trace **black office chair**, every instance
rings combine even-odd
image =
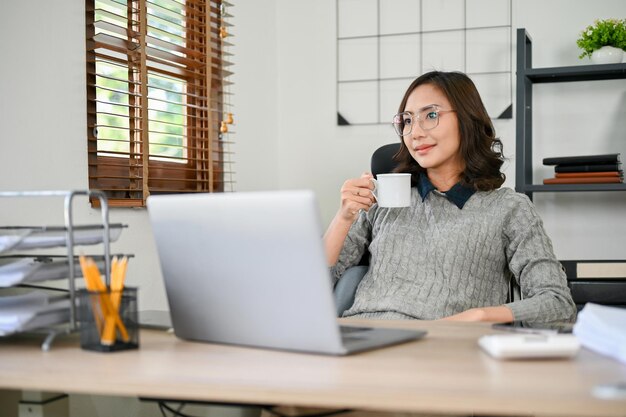
[[[371,171],[374,176],[384,173],[390,173],[394,170],[397,165],[397,162],[393,160],[393,156],[399,151],[400,147],[400,143],[392,143],[380,147],[372,154],[371,161]]]
[[[344,311],[350,308],[354,302],[355,294],[359,284],[369,267],[369,253],[366,253],[358,265],[347,269],[337,283],[334,290],[335,299],[337,310],[337,314],[340,318]],[[397,153],[400,147],[400,143],[392,143],[380,147],[372,154],[371,163],[371,172],[375,177],[377,174],[393,172],[398,163],[393,160],[393,156]],[[520,299],[520,289],[517,285],[513,277],[511,277],[507,302],[518,300]]]

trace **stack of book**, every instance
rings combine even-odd
[[[594,155],[580,156],[552,157],[543,159],[543,164],[550,166],[555,165],[555,178],[544,179],[543,184],[577,184],[600,183],[623,183],[623,170],[621,169],[620,154],[615,154]]]
[[[570,289],[572,297],[579,310],[587,303],[593,303],[618,307],[622,307],[626,312],[626,259],[621,259],[617,260],[562,260],[560,261],[566,274],[568,285]]]

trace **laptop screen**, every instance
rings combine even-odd
[[[322,234],[315,196],[312,191],[274,191],[264,192],[151,196],[148,200],[148,210],[158,251],[175,333],[181,338],[205,341],[317,351],[335,351],[341,348],[330,278],[323,247]]]

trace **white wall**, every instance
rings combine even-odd
[[[233,86],[237,137],[235,163],[237,190],[312,188],[318,193],[324,223],[328,223],[338,206],[338,191],[343,181],[368,169],[371,152],[379,146],[396,140],[388,127],[341,127],[336,125],[336,36],[334,0],[240,0],[234,6],[235,75]],[[84,9],[81,1],[38,1],[4,3],[0,15],[0,173],[0,190],[87,188],[84,52]],[[626,158],[626,93],[623,81],[544,85],[535,87],[535,161],[545,156],[579,152],[621,152]],[[626,251],[626,222],[621,221],[626,207],[626,193],[536,193],[536,201],[560,258],[623,258]],[[592,3],[581,0],[514,0],[514,25],[527,28],[533,38],[534,66],[575,65],[579,63],[575,41],[580,30],[597,18],[626,16],[626,2],[619,0],[598,0]],[[152,237],[144,209],[112,209],[111,220],[130,225],[113,250],[136,254],[129,267],[129,284],[141,286],[139,305],[144,309],[166,308],[166,301]],[[61,201],[5,201],[0,202],[0,218],[3,224],[61,223]],[[508,186],[514,185],[514,120],[494,122],[511,160],[507,164]],[[100,214],[83,202],[76,203],[77,218],[97,222]],[[548,168],[536,166],[536,182],[548,174]]]
[[[277,100],[279,83],[278,71],[276,1],[272,0],[257,1],[253,0],[237,1],[231,11],[234,16],[232,20],[235,46],[232,48],[235,74],[233,75],[234,111],[235,123],[234,127],[236,144],[232,147],[236,155],[234,167],[237,192],[279,188],[278,122],[278,104]]]

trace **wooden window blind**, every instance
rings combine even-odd
[[[230,112],[229,72],[230,22],[230,4],[220,0],[86,0],[87,98],[89,187],[106,192],[111,206],[142,207],[150,194],[232,191],[233,176],[230,150],[233,118]]]

